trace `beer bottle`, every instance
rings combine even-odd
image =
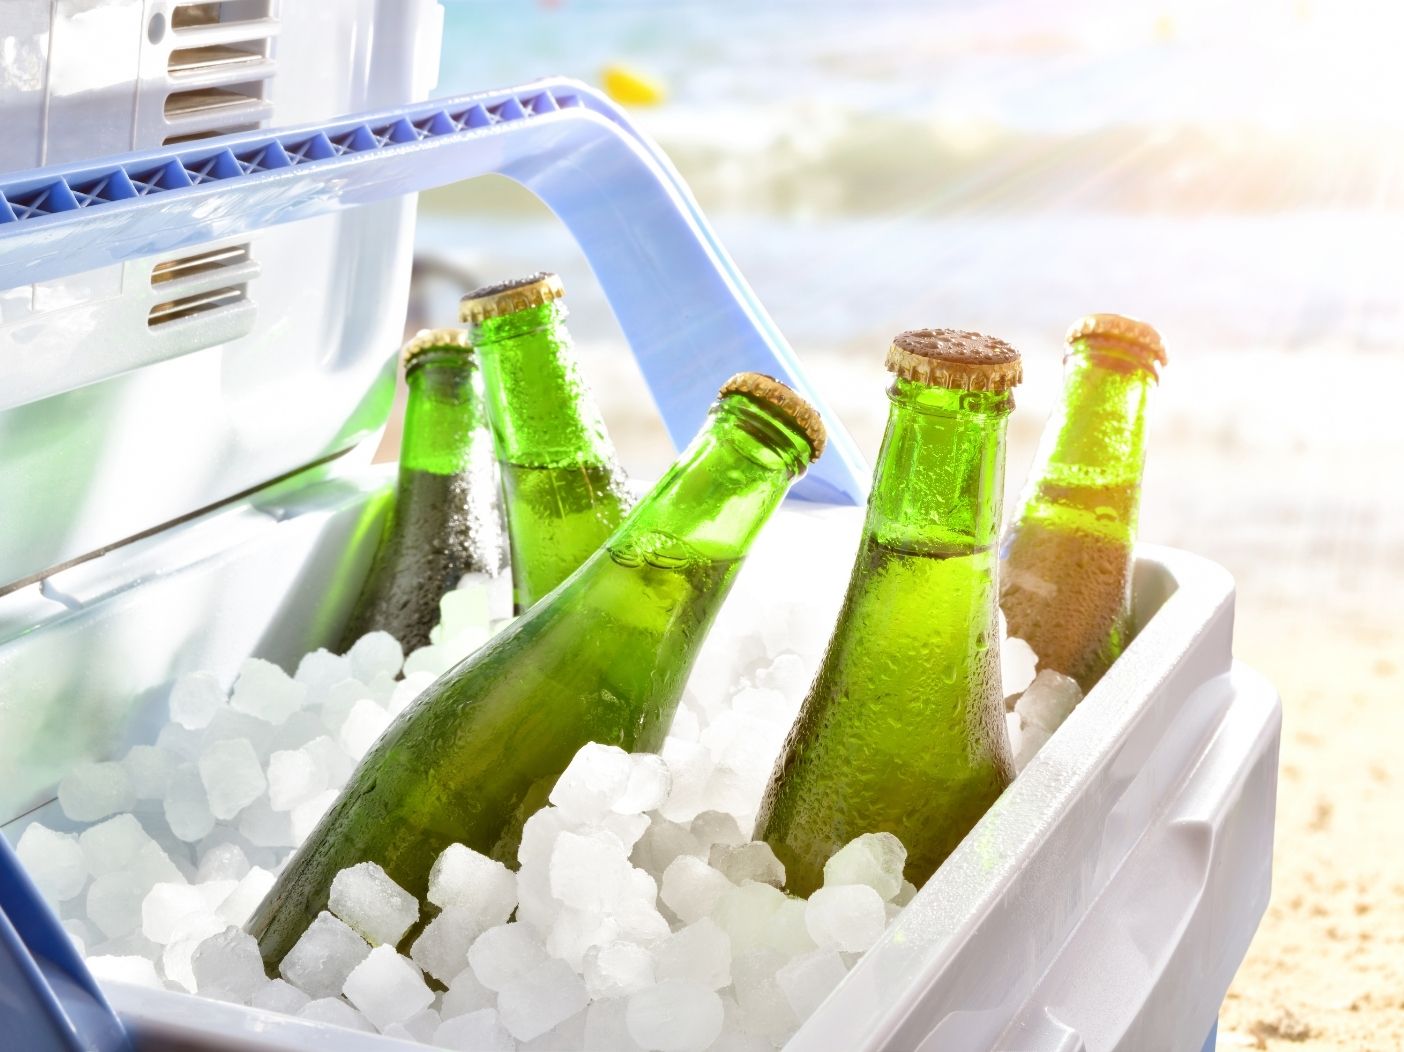
[[[788,890],[805,896],[822,884],[824,863],[838,848],[864,833],[891,832],[908,847],[907,877],[918,885],[935,870],[1006,786],[1014,775],[1004,728],[998,649],[995,547],[1001,508],[1006,420],[1021,373],[1019,354],[1005,342],[978,333],[924,329],[900,333],[888,352],[890,414],[869,498],[863,536],[839,617],[818,672],[777,762],[759,809],[755,837],[766,840],[786,867]]]
[[[549,791],[578,749],[590,740],[641,752],[660,749],[695,657],[753,539],[793,483],[823,450],[824,426],[811,406],[778,380],[744,372],[726,382],[700,433],[623,524],[568,582],[439,680],[393,723],[360,765],[337,801],[285,869],[249,924],[269,965],[275,965],[327,902],[330,883],[340,869],[366,861],[376,861],[402,887],[423,898],[433,860],[451,843],[460,842],[514,865],[523,821],[546,803]]]
[[[421,330],[400,352],[408,389],[396,493],[369,572],[343,633],[342,651],[367,632],[385,630],[397,637],[407,652],[425,645],[439,617],[439,600],[469,572],[497,575],[506,569],[506,542],[495,463],[477,382],[477,366],[463,329]]]
[[[557,275],[543,273],[478,289],[463,298],[460,314],[469,323],[484,377],[486,400],[506,499],[516,609],[523,612],[572,573],[603,543],[625,516],[632,501],[599,411],[582,377],[565,321],[564,289]]]
[[[1018,515],[1011,523],[1001,543],[1001,603],[1010,635],[1024,639],[1037,654],[1040,668],[1049,668],[1076,679],[1085,694],[1123,650],[1131,634],[1131,575],[1145,447],[1145,416],[1148,394],[1167,358],[1159,335],[1148,324],[1113,314],[1093,314],[1075,323],[1066,336],[1064,390],[1046,426]]]

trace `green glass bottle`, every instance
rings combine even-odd
[[[1002,503],[1005,425],[1021,370],[1018,352],[1001,341],[975,333],[925,329],[900,333],[888,352],[890,415],[869,498],[864,533],[841,611],[822,662],[776,765],[759,809],[755,838],[766,840],[786,867],[788,890],[805,896],[822,884],[824,863],[837,849],[863,833],[891,832],[908,847],[907,878],[919,884],[941,863],[1010,781],[1014,772],[1005,733],[998,653],[995,545]]]
[[[367,577],[342,635],[343,652],[368,631],[385,630],[397,637],[407,652],[428,644],[430,631],[439,619],[439,600],[470,571],[494,576],[505,571],[507,550],[496,468],[478,384],[477,367],[464,329],[422,330],[400,352],[408,389],[395,497]]]
[[[362,762],[340,797],[285,869],[249,924],[268,964],[276,964],[328,900],[329,883],[340,869],[366,861],[378,862],[401,886],[423,899],[432,862],[445,847],[457,841],[514,865],[523,822],[546,802],[549,790],[579,748],[591,740],[641,752],[660,749],[693,662],[748,548],[789,487],[821,453],[825,434],[817,413],[793,391],[769,377],[744,372],[727,382],[697,437],[621,526],[569,582],[432,685],[387,731]]]
[[[515,606],[523,612],[572,573],[612,534],[631,506],[630,494],[594,399],[583,380],[565,321],[564,289],[558,277],[544,273],[481,288],[463,297],[460,314],[469,323],[483,372],[487,405],[507,504]]]
[[[1024,639],[1038,656],[1040,668],[1050,668],[1076,679],[1086,694],[1125,648],[1131,636],[1131,577],[1145,449],[1145,421],[1148,396],[1167,357],[1158,333],[1147,324],[1114,314],[1096,314],[1077,321],[1067,334],[1064,389],[1046,426],[1018,513],[1001,542],[1001,603],[1010,636]]]

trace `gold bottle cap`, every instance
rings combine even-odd
[[[490,319],[545,305],[564,296],[563,284],[556,274],[540,272],[529,276],[480,287],[464,296],[460,304],[460,321],[478,324]]]
[[[400,354],[401,367],[407,370],[416,359],[428,352],[435,350],[449,350],[462,354],[472,354],[472,348],[467,330],[460,328],[422,329],[402,347]]]
[[[902,378],[929,386],[972,391],[1003,391],[1012,388],[1023,379],[1020,353],[1003,340],[980,333],[949,329],[918,329],[903,332],[894,338],[886,357],[886,368]]]
[[[1095,347],[1100,346],[1128,352],[1141,361],[1152,374],[1158,375],[1158,367],[1167,364],[1167,357],[1160,334],[1151,326],[1139,320],[1112,313],[1098,313],[1084,316],[1070,327],[1064,341],[1070,348],[1075,342],[1084,341]]]
[[[737,392],[745,394],[774,408],[787,418],[803,433],[811,448],[810,462],[818,461],[826,445],[826,428],[817,410],[805,399],[786,384],[768,375],[754,372],[742,372],[734,375],[721,386],[718,397]]]

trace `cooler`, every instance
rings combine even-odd
[[[334,637],[368,563],[393,476],[366,463],[389,409],[409,272],[414,192],[493,171],[522,182],[550,205],[580,243],[627,336],[674,442],[687,439],[720,380],[741,367],[775,373],[824,406],[669,163],[608,100],[565,79],[420,104],[438,48],[438,6],[432,3],[319,5],[62,0],[55,5],[13,5],[42,77],[0,84],[0,108],[12,133],[0,153],[0,363],[0,822],[11,840],[35,817],[63,828],[53,789],[71,764],[114,756],[155,736],[173,680],[202,667],[229,679],[249,654],[286,664]],[[787,1047],[794,1052],[829,1050],[1191,1050],[1210,1047],[1217,1008],[1267,906],[1281,708],[1270,685],[1232,659],[1233,581],[1220,567],[1186,553],[1142,545],[1136,571],[1138,634],[1127,652]],[[796,561],[814,544],[830,544],[842,573],[854,547],[867,468],[830,413],[832,447],[762,536],[732,598],[771,579],[812,588],[815,606],[836,612],[843,578],[808,574]],[[181,994],[111,984],[105,989],[141,1050],[391,1049],[403,1043]],[[95,55],[100,39],[120,43],[121,79],[75,57]],[[292,56],[317,53],[316,73]]]

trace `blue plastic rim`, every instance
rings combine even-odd
[[[541,198],[571,231],[593,269],[641,368],[676,449],[689,441],[719,385],[735,372],[753,369],[783,380],[816,405],[829,430],[828,450],[792,491],[800,498],[852,505],[865,499],[868,468],[853,442],[805,376],[798,360],[725,251],[671,162],[608,99],[581,83],[557,79],[279,131],[254,131],[95,162],[53,167],[0,180],[0,289],[54,278],[493,173],[513,178]]]

